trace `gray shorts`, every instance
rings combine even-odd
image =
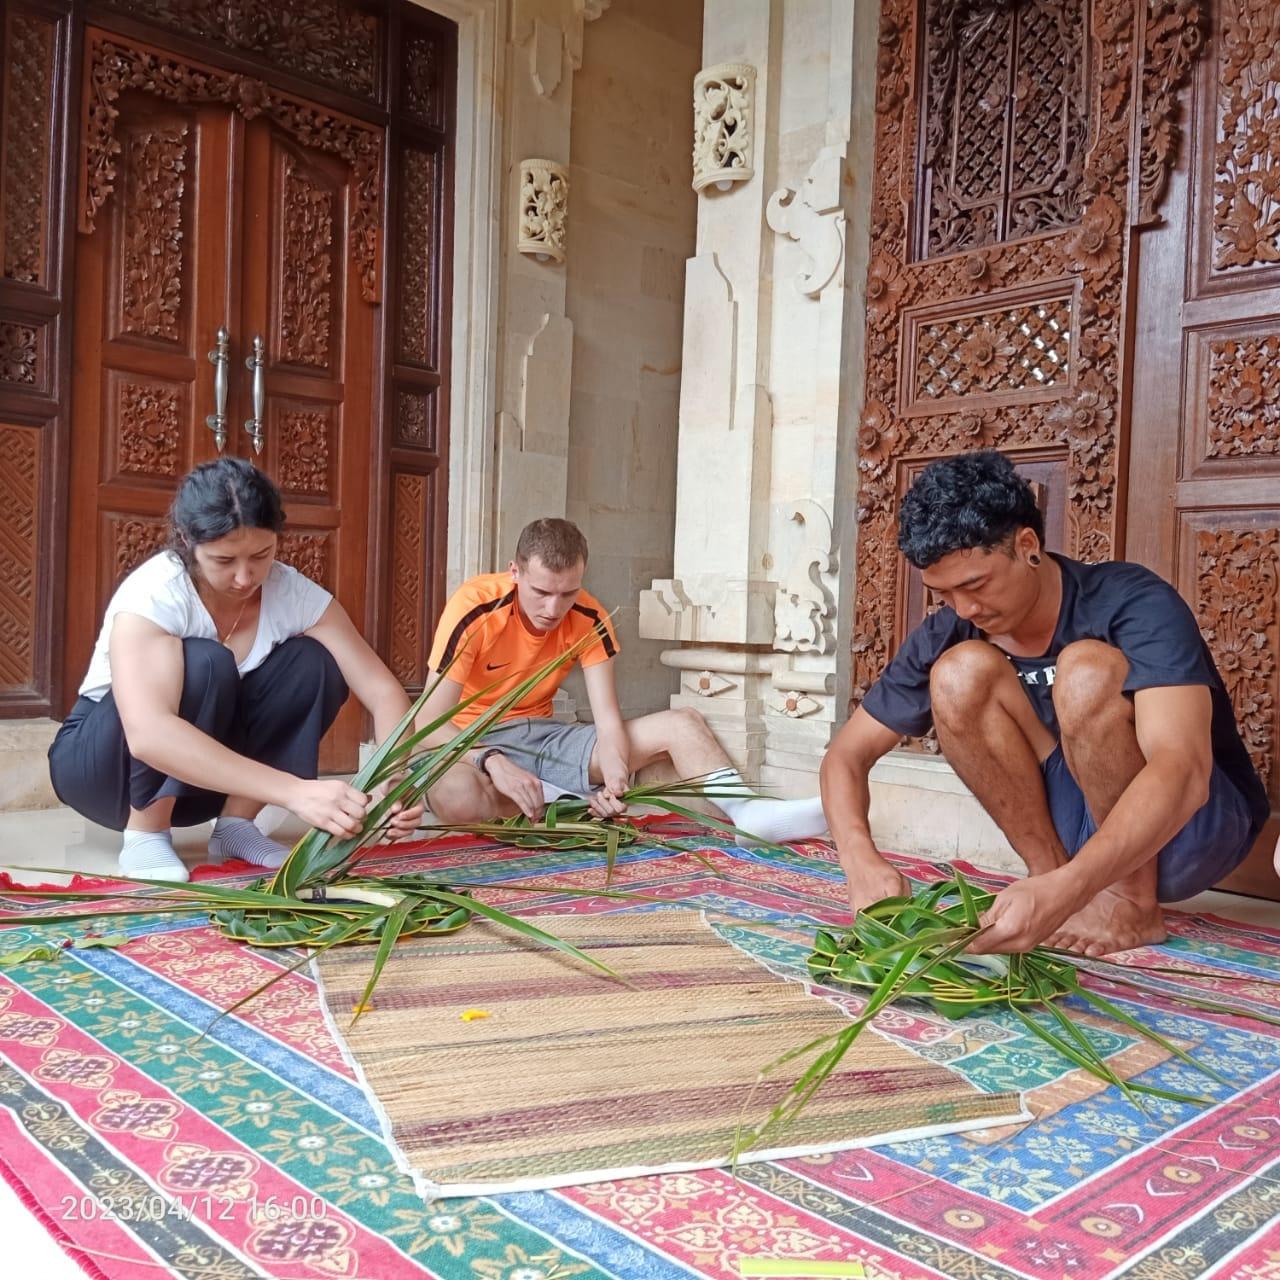
[[[533,773],[550,786],[581,795],[589,795],[593,789],[589,776],[590,759],[597,737],[594,725],[585,723],[562,723],[551,719],[521,718],[502,722],[483,737],[478,745],[485,748],[496,747],[514,763]]]

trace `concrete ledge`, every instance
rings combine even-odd
[[[45,718],[0,721],[0,812],[54,808],[59,804],[49,778],[47,755],[48,748],[60,726],[60,722]]]

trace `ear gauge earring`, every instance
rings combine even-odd
[[[1028,557],[1028,563],[1034,568],[1038,567],[1041,563],[1041,556],[1037,553],[1031,553]]]

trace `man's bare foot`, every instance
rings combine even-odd
[[[889,864],[884,863],[879,866],[860,867],[855,871],[846,871],[848,882],[848,892],[851,909],[854,914],[885,898],[911,895],[911,886],[905,877]]]
[[[1047,939],[1045,945],[1093,957],[1100,957],[1115,952],[1163,942],[1167,936],[1162,915],[1157,904],[1137,901],[1111,889],[1099,892],[1092,901],[1065,921],[1061,928]]]

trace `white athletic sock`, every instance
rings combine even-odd
[[[169,831],[151,832],[126,829],[123,833],[123,840],[119,861],[120,870],[128,876],[184,882],[189,879],[188,871],[175,852]]]
[[[820,797],[789,800],[761,797],[751,790],[736,769],[727,767],[708,775],[706,782],[707,790],[717,793],[713,801],[742,832],[736,839],[737,844],[744,847],[760,843],[776,844],[821,836],[828,828]]]
[[[290,849],[264,835],[251,820],[238,817],[220,817],[215,823],[208,847],[210,861],[217,864],[233,859],[241,860],[256,866],[272,869],[280,868]]]

